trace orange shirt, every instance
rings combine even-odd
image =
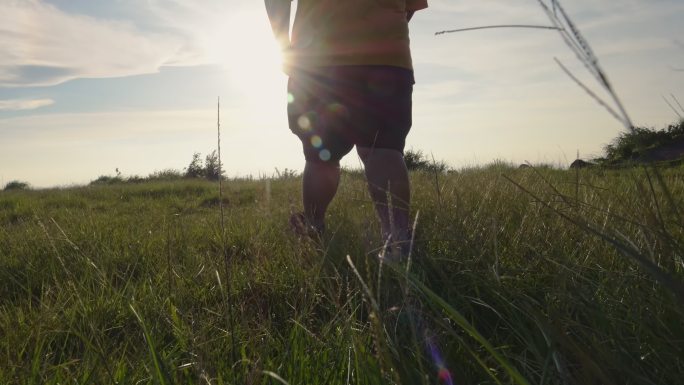
[[[407,12],[423,9],[428,6],[427,0],[298,0],[298,4],[291,39],[291,48],[288,56],[289,66],[307,68],[322,66],[349,65],[388,65],[412,69]]]

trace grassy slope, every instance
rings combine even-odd
[[[684,187],[680,168],[661,171],[672,200],[652,176],[652,190],[644,170],[609,172],[582,170],[577,183],[575,171],[521,170],[492,167],[440,176],[438,195],[434,175],[414,174],[414,206],[419,215],[408,300],[400,295],[407,283],[386,267],[379,276],[377,256],[380,239],[362,177],[345,173],[340,193],[330,210],[328,234],[322,249],[292,237],[286,226],[289,213],[298,206],[298,179],[273,180],[269,199],[264,181],[227,182],[225,197],[228,270],[224,261],[216,186],[200,180],[0,193],[0,383],[200,383],[266,384],[270,383],[315,384],[436,383],[440,362],[445,362],[457,384],[531,383],[536,384],[676,384],[684,375],[684,310],[671,291],[607,243],[563,219],[557,212],[592,223],[605,235],[618,231],[649,259],[681,281],[684,225],[671,204],[682,208]],[[349,254],[380,310],[374,310],[363,287],[345,259]],[[546,207],[502,176],[507,175],[552,207]],[[402,311],[386,310],[403,303]],[[425,348],[426,335],[433,349]]]

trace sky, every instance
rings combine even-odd
[[[301,144],[286,126],[286,76],[282,74],[277,46],[273,40],[261,0],[0,0],[0,187],[12,180],[26,181],[36,188],[85,184],[101,175],[147,175],[158,170],[186,168],[195,152],[207,154],[217,147],[217,100],[220,96],[222,160],[228,176],[268,176],[285,169],[302,170]],[[407,141],[407,148],[420,151],[457,168],[486,164],[495,161],[543,163],[566,166],[579,155],[584,158],[600,155],[603,147],[625,129],[562,71],[553,59],[557,58],[600,95],[605,96],[556,31],[536,29],[495,29],[435,35],[437,31],[500,24],[550,25],[537,0],[430,1],[430,8],[416,14],[410,25],[415,75],[413,127]],[[684,4],[680,0],[574,0],[562,4],[590,43],[635,125],[661,128],[679,118],[663,99],[684,101]],[[360,167],[358,158],[353,152],[343,160],[343,166]]]

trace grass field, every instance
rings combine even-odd
[[[680,290],[684,274],[683,168],[659,170],[639,168],[615,171],[524,169],[495,165],[444,174],[412,173],[414,214],[418,218],[410,266],[378,263],[382,242],[361,174],[345,172],[340,193],[330,209],[328,230],[322,245],[296,238],[287,227],[289,214],[299,208],[299,179],[227,181],[224,186],[225,243],[222,238],[217,184],[187,180],[0,193],[0,383],[5,384],[182,384],[680,384],[684,382],[684,301]]]

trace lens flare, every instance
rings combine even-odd
[[[307,116],[303,115],[301,116],[300,116],[298,120],[298,124],[301,129],[305,131],[307,131],[311,130],[311,121]]]
[[[321,137],[317,135],[313,135],[310,140],[313,147],[318,148],[320,148],[321,147],[323,143]]]
[[[451,377],[451,374],[449,370],[445,368],[441,368],[438,373],[438,377],[440,382],[445,384],[452,385],[453,385],[453,381]]]
[[[325,161],[329,161],[331,158],[331,154],[329,150],[325,149],[324,149],[320,151],[319,156],[321,160]]]
[[[444,363],[444,361],[438,348],[431,337],[427,341],[429,351],[434,363],[438,370],[438,378],[441,383],[447,385],[454,385],[453,379],[451,373]]]

